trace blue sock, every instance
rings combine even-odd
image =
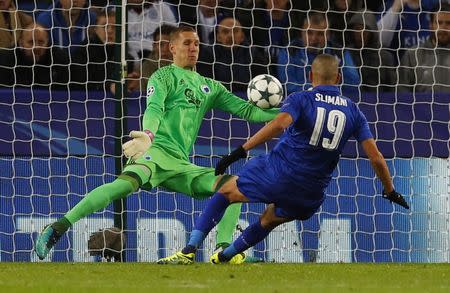
[[[271,230],[267,230],[262,227],[260,221],[259,221],[246,228],[242,234],[228,247],[221,253],[223,257],[227,260],[231,259],[235,255],[242,252],[255,245],[262,240],[267,237]]]
[[[189,247],[190,246],[196,249],[198,248],[205,238],[207,236],[202,231],[198,230],[193,230],[191,233],[189,241],[187,246]],[[185,253],[184,250],[183,253]]]
[[[190,246],[196,249],[201,245],[206,236],[212,229],[221,219],[226,209],[230,204],[223,194],[219,193],[215,193],[210,199],[207,204],[200,216],[197,220],[193,231],[192,232],[188,243],[188,247]]]

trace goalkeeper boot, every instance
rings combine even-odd
[[[59,232],[50,225],[46,225],[37,239],[35,246],[35,251],[40,260],[43,260],[48,254],[53,247],[61,237],[64,234]]]
[[[213,264],[227,264],[225,263],[231,264],[235,264],[235,265],[244,263],[245,261],[246,255],[243,253],[239,253],[231,258],[230,260],[224,260],[221,252],[215,252],[210,258],[210,262]]]
[[[246,256],[244,260],[244,263],[259,263],[264,262],[264,259],[260,258],[261,257],[251,256]]]
[[[192,264],[194,263],[195,253],[189,253],[185,254],[181,251],[165,258],[162,258],[157,261],[157,264],[164,264],[183,265],[187,265]]]
[[[258,263],[263,262],[265,261],[261,258],[253,256],[246,255],[243,263]],[[214,251],[214,253],[218,253],[221,252],[231,244],[224,242],[216,245],[216,247]]]

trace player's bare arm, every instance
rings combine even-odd
[[[215,171],[215,175],[223,174],[228,166],[239,159],[247,157],[247,151],[253,148],[258,145],[268,141],[273,138],[279,136],[288,126],[292,124],[293,120],[291,115],[283,112],[279,114],[270,122],[261,129],[254,135],[243,145],[239,147],[226,156],[223,157],[216,166]]]
[[[383,197],[389,200],[398,204],[407,209],[409,209],[408,205],[401,194],[395,191],[394,187],[392,183],[391,176],[385,160],[383,156],[379,151],[377,147],[374,139],[370,138],[363,141],[361,143],[364,151],[368,157],[375,172],[378,177],[381,181],[384,187],[383,192]]]
[[[277,115],[274,120],[270,122],[261,129],[254,135],[242,146],[245,151],[248,151],[256,146],[268,141],[275,137],[278,137],[288,126],[292,124],[293,120],[291,114],[283,112]]]
[[[390,173],[385,160],[383,156],[379,151],[374,139],[370,139],[364,140],[361,144],[365,153],[366,153],[376,174],[380,179],[383,185],[386,192],[392,192],[394,188],[391,179]]]

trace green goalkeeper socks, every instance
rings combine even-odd
[[[221,220],[217,225],[216,244],[220,244],[225,243],[229,244],[233,241],[233,236],[241,211],[242,203],[235,203],[230,205],[229,205],[224,214]]]
[[[98,187],[90,192],[73,208],[61,219],[56,222],[57,229],[65,231],[72,225],[82,218],[108,206],[112,201],[126,197],[137,189],[135,183],[119,178],[118,177],[115,181]],[[217,226],[216,243],[231,243],[236,226],[238,220],[241,212],[242,203],[236,203],[231,205],[227,208],[223,217]]]
[[[137,189],[135,184],[133,184],[134,182],[118,178],[110,183],[102,185],[96,188],[90,192],[73,208],[64,216],[72,225],[82,218],[108,206],[112,201],[126,197]]]

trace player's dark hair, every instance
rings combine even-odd
[[[185,26],[183,25],[176,28],[170,33],[170,42],[172,42],[179,37],[180,34],[184,32],[192,32],[196,33],[196,30],[193,28],[189,26]]]
[[[164,24],[157,28],[153,34],[154,40],[157,36],[159,37],[162,35],[170,35],[176,28],[175,26],[166,24]]]

